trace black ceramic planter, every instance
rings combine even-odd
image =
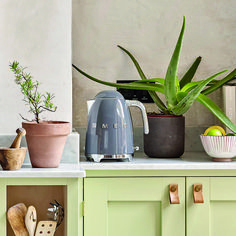
[[[144,151],[146,155],[150,157],[165,158],[169,158],[180,157],[184,153],[185,131],[185,116],[163,115],[148,115],[149,129],[149,134],[144,134]]]

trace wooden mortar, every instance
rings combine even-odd
[[[25,129],[21,128],[20,128],[16,130],[17,135],[10,148],[6,147],[0,147],[0,163],[4,171],[5,170],[16,170],[20,169],[22,165],[25,158],[26,153],[27,149],[26,147],[21,147],[20,149],[20,144],[22,136],[24,136],[26,133]]]

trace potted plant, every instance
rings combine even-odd
[[[150,132],[148,135],[144,135],[144,150],[147,155],[151,157],[178,157],[182,155],[184,151],[184,118],[183,114],[189,109],[195,100],[199,102],[209,109],[221,122],[234,132],[236,132],[236,127],[224,113],[210,98],[206,96],[219,88],[227,82],[233,79],[236,74],[236,68],[234,70],[221,80],[213,80],[219,75],[227,71],[225,70],[217,73],[203,80],[192,82],[192,80],[199,65],[202,57],[198,57],[190,67],[183,77],[179,80],[177,76],[177,71],[185,27],[185,17],[184,17],[181,31],[167,70],[165,78],[156,78],[148,79],[145,75],[137,61],[131,53],[123,47],[117,46],[128,55],[133,62],[142,80],[125,84],[119,83],[111,83],[97,79],[89,75],[74,65],[72,65],[76,70],[88,78],[96,82],[102,83],[102,84],[119,88],[143,90],[147,90],[160,111],[160,114],[152,114],[148,115]],[[164,94],[166,102],[163,102],[160,98],[158,93]],[[206,85],[210,85],[207,89]]]
[[[26,139],[31,163],[33,167],[50,168],[58,167],[60,162],[67,136],[71,130],[71,126],[70,122],[60,121],[49,121],[41,120],[40,117],[41,113],[47,111],[51,112],[55,112],[57,108],[52,102],[54,95],[48,92],[44,93],[41,93],[38,91],[39,83],[38,81],[34,81],[30,73],[26,73],[24,68],[18,64],[20,63],[15,61],[9,65],[11,70],[15,76],[15,80],[16,84],[20,86],[21,92],[24,96],[24,101],[29,108],[29,112],[33,114],[34,118],[31,120],[26,119],[21,114],[22,120],[23,118],[22,126],[26,131]]]

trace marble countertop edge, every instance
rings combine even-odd
[[[22,169],[12,171],[2,170],[0,172],[0,178],[3,177],[13,177],[11,178],[18,177],[30,177],[51,178],[57,177],[60,178],[72,178],[85,177],[86,175],[84,170],[77,164],[60,164],[59,167],[55,168],[34,168],[29,164],[25,164],[20,168]]]

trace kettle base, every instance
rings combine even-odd
[[[86,157],[88,161],[97,162],[128,162],[132,160],[132,154],[117,154],[111,155],[95,154],[86,154]]]

